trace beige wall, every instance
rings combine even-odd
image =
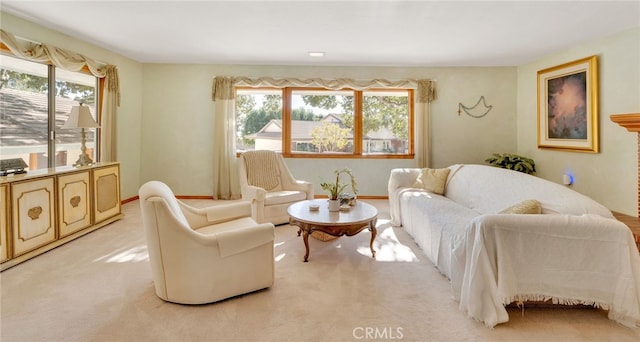
[[[143,86],[142,149],[141,181],[159,179],[169,184],[178,195],[212,195],[213,104],[210,95],[213,78],[217,76],[245,76],[300,77],[374,79],[432,78],[437,80],[439,99],[432,104],[433,146],[433,167],[442,167],[455,163],[484,163],[484,159],[494,152],[516,152],[516,67],[492,68],[414,68],[346,67],[206,65],[145,64]],[[285,161],[297,177],[314,182],[318,194],[322,193],[318,183],[332,175],[332,169],[350,167],[356,175],[361,195],[386,196],[390,169],[397,167],[412,167],[416,165],[413,160],[392,159],[388,160],[342,159],[300,159],[290,158]],[[487,116],[477,119],[464,114],[458,116],[458,101],[468,106],[475,104],[481,96],[485,96],[487,103],[494,106]]]
[[[122,165],[122,197],[129,198],[135,196],[140,185],[147,180],[156,179],[169,183],[179,195],[210,195],[212,190],[212,161],[213,104],[210,99],[211,81],[216,75],[237,76],[309,77],[371,79],[431,78],[437,80],[439,99],[432,104],[432,167],[442,167],[455,163],[484,163],[485,158],[495,152],[515,152],[535,158],[540,176],[559,183],[564,170],[571,170],[576,176],[574,189],[590,196],[614,210],[635,215],[637,190],[636,167],[636,136],[613,124],[608,118],[610,114],[640,112],[640,28],[582,45],[519,67],[487,68],[450,67],[446,68],[330,67],[142,64],[103,49],[4,13],[0,12],[3,29],[25,38],[59,46],[118,66],[122,96],[118,117],[118,158]],[[598,55],[600,64],[600,127],[601,153],[595,154],[541,150],[537,148],[536,129],[536,74],[538,70],[591,55]],[[390,168],[415,166],[412,160],[286,159],[294,174],[318,184],[321,179],[328,177],[334,168],[351,167],[357,176],[362,195],[384,196]],[[479,119],[457,113],[459,101],[468,106],[475,104],[482,95],[493,108],[485,117]]]
[[[637,216],[637,135],[630,133],[610,120],[609,115],[614,114],[640,112],[640,27],[610,37],[585,44],[519,67],[517,87],[518,91],[517,122],[518,152],[533,158],[536,162],[539,176],[559,183],[565,170],[572,172],[575,176],[575,183],[572,188],[595,199],[612,210]],[[597,55],[599,64],[599,103],[600,153],[596,154],[541,149],[537,149],[537,71],[592,55]]]
[[[3,29],[20,37],[39,42],[49,44],[80,53],[90,58],[117,66],[120,80],[121,98],[121,104],[118,110],[117,126],[118,132],[118,159],[121,163],[121,193],[123,198],[129,198],[137,195],[137,190],[140,184],[140,124],[142,105],[142,64],[106,50],[70,37],[0,11],[0,20]]]

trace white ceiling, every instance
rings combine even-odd
[[[0,5],[3,11],[118,53],[139,62],[157,63],[380,66],[517,66],[589,41],[640,26],[640,0],[624,1],[328,1],[91,1],[28,1],[2,0]],[[308,51],[324,51],[326,57],[314,58],[308,56]]]

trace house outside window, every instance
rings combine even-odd
[[[238,152],[249,150],[271,150],[278,151],[289,157],[365,157],[404,158],[413,156],[412,144],[413,110],[413,89],[378,89],[363,91],[355,91],[350,89],[334,90],[307,88],[264,89],[256,88],[237,88],[236,93],[236,110],[237,148]]]
[[[1,62],[0,75],[0,159],[22,158],[31,170],[58,166],[73,165],[81,152],[81,129],[61,129],[73,107],[82,103],[88,107],[96,120],[97,114],[96,105],[97,99],[98,79],[91,74],[80,72],[72,72],[49,65],[32,62],[6,55],[0,55]],[[85,129],[87,142],[87,152],[95,161],[97,150],[95,129]]]

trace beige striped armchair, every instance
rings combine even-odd
[[[247,151],[241,155],[239,165],[239,177],[241,189],[242,199],[251,202],[253,219],[260,223],[269,222],[276,225],[290,222],[287,212],[288,206],[296,202],[314,198],[313,184],[309,182],[295,179],[287,167],[281,154],[266,150],[258,150],[256,151]]]

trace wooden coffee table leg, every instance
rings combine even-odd
[[[375,255],[376,253],[373,246],[374,241],[377,234],[377,230],[375,224],[375,220],[371,225],[369,229],[371,232],[370,248],[372,253],[372,257],[375,258]]]
[[[373,228],[370,228],[371,234],[370,249],[372,253],[372,257],[375,258],[376,254],[375,249],[374,251],[373,243],[377,234],[377,230],[375,227],[371,227]]]
[[[303,229],[303,240],[305,245],[306,251],[304,258],[304,262],[308,262],[309,250],[309,245],[308,238],[310,234],[308,229]]]

